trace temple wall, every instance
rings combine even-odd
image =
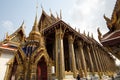
[[[14,55],[12,54],[1,53],[0,58],[0,80],[4,80],[5,74],[7,70],[7,63],[12,59]]]

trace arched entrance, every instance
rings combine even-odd
[[[47,65],[45,61],[45,58],[43,56],[38,63],[37,66],[37,80],[47,80]]]

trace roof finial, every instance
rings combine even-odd
[[[41,8],[43,12],[44,10],[42,4],[41,3]]]
[[[87,36],[89,37],[89,31]]]
[[[101,40],[102,34],[100,31],[99,26],[97,29],[98,35],[98,39]]]
[[[78,31],[80,34],[80,29],[78,27]]]
[[[83,33],[86,37],[85,29]]]
[[[75,26],[75,30],[76,32],[76,28]]]
[[[6,34],[6,39],[8,39],[8,31]]]
[[[57,19],[59,19],[58,13],[56,11]]]
[[[91,38],[94,39],[93,33],[91,33]]]
[[[24,19],[21,25],[22,29],[24,26]]]
[[[60,8],[60,19],[62,19],[62,10]]]
[[[51,9],[49,9],[50,13],[51,16],[52,14],[52,13]]]

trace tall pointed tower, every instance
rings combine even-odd
[[[37,19],[37,15],[36,15],[33,27],[29,35],[29,36],[26,41],[26,51],[25,52],[27,56],[31,55],[34,50],[40,46],[40,42],[41,36],[40,32],[38,28]]]

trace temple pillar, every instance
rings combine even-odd
[[[63,40],[64,34],[61,28],[57,29],[56,30],[55,35],[56,49],[56,77],[60,80],[64,78],[65,76],[65,70],[64,57],[64,53]]]
[[[102,74],[106,73],[105,72],[105,69],[103,64],[103,60],[101,56],[102,54],[102,49],[98,48],[98,54],[101,66],[102,70]]]
[[[79,73],[82,78],[83,76],[82,67],[82,63],[81,56],[79,48],[77,51],[78,51],[76,55],[77,59],[77,64]],[[77,43],[78,43],[78,42],[77,41]]]
[[[106,61],[104,57],[104,52],[102,50],[102,56],[101,54],[103,64],[105,71],[105,75],[107,75],[107,72]]]
[[[94,69],[92,60],[90,51],[89,46],[87,46],[87,50],[90,62],[92,73],[93,76],[94,74]]]
[[[69,50],[70,60],[73,73],[73,75],[76,79],[77,75],[76,63],[75,58],[74,45],[73,47],[74,40],[71,34],[70,36],[69,34],[68,38]]]
[[[107,73],[108,77],[110,74],[110,70],[108,64],[109,64],[107,56],[108,56],[105,52],[104,54],[104,58],[106,62],[105,64],[107,69]]]
[[[97,58],[95,54],[95,49],[94,45],[90,46],[92,47],[93,54],[95,61],[96,69],[98,73],[99,75],[100,73],[100,71],[98,65]]]
[[[99,70],[99,77],[102,78],[102,73],[101,75],[102,69],[99,58],[97,49],[99,48],[96,46],[95,53],[98,64]]]
[[[80,52],[82,61],[83,63],[83,67],[84,75],[82,76],[87,77],[87,69],[85,57],[83,50],[83,45],[81,41],[78,42],[78,47]]]
[[[105,75],[107,74],[107,70],[106,63],[107,63],[104,57],[104,52],[106,55],[105,51],[101,51],[102,54],[101,55],[102,60],[104,69]],[[107,54],[108,54],[108,53],[107,52]]]

